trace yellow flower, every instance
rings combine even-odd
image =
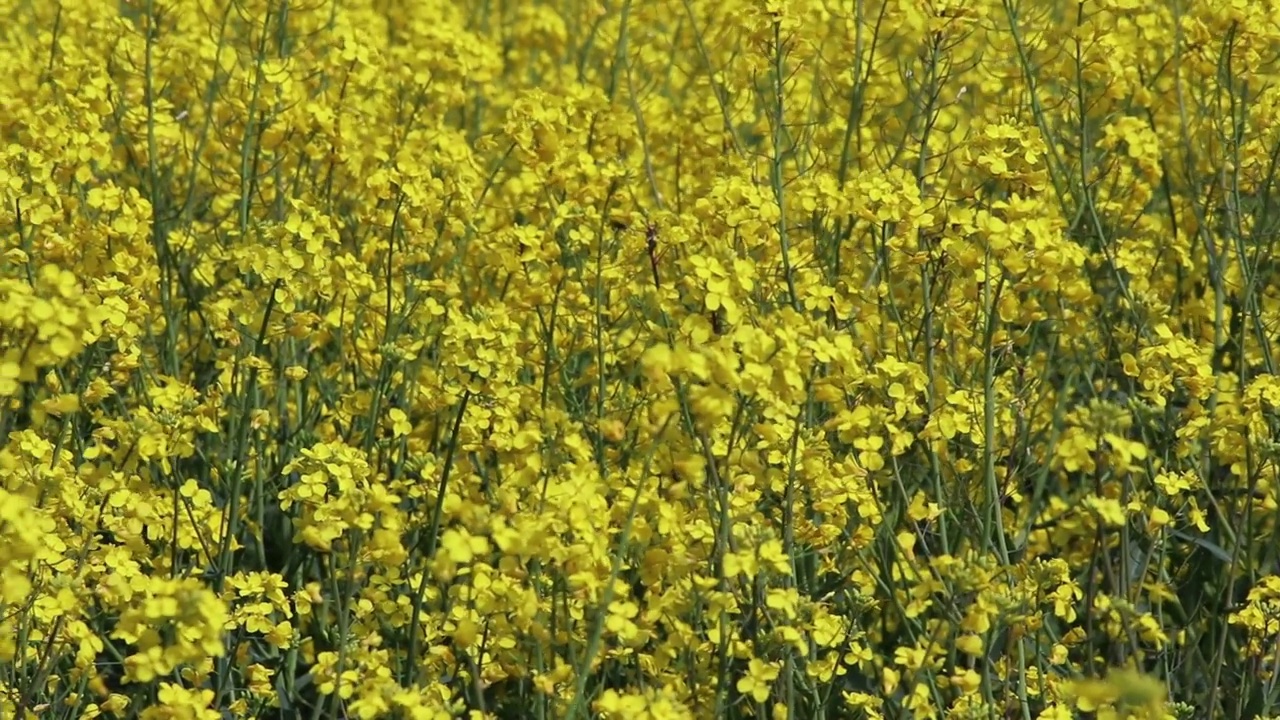
[[[408,434],[412,429],[412,424],[408,421],[407,414],[402,410],[398,408],[393,408],[388,411],[388,418],[391,426],[392,432],[395,437],[400,437]]]
[[[779,673],[779,666],[775,663],[769,663],[757,658],[751,658],[747,672],[736,684],[737,690],[752,697],[756,702],[761,703],[765,701],[772,691],[772,686]]]

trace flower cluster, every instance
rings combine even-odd
[[[0,275],[0,718],[401,718],[1115,718],[1266,717],[1279,715],[1280,307],[1280,132],[1280,2],[1155,3],[1132,0],[539,0],[499,3],[267,0],[0,1]]]

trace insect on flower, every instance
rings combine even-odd
[[[656,223],[649,221],[646,225],[646,247],[649,258],[652,271],[655,288],[660,288],[660,283],[659,264],[663,255],[665,255],[665,250],[659,254],[658,243],[658,227]]]

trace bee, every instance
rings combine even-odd
[[[658,251],[658,235],[659,229],[656,223],[650,221],[646,226],[646,247],[652,271],[654,284],[656,289],[660,289],[660,276],[659,271],[660,255]]]

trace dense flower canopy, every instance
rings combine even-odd
[[[1279,380],[1280,284],[1274,254],[1280,234],[1280,4],[1273,0],[65,0],[0,0],[0,403],[0,717],[185,719],[454,718],[1240,718],[1280,714]]]

